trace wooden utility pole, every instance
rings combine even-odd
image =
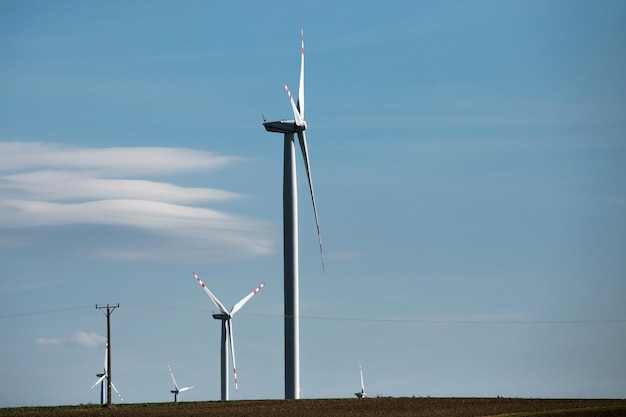
[[[96,309],[100,309],[105,315],[107,319],[107,343],[108,347],[107,354],[107,369],[105,369],[106,376],[107,382],[107,401],[106,406],[109,407],[111,406],[111,389],[112,385],[111,368],[111,353],[110,330],[110,316],[115,308],[119,308],[119,303],[115,305],[109,305],[103,306],[95,305]],[[104,309],[107,309],[105,314]]]

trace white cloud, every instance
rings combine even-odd
[[[73,344],[84,347],[96,347],[102,345],[106,342],[106,337],[99,335],[94,332],[88,332],[78,331],[73,336],[66,338],[37,338],[36,343],[41,345],[50,346],[66,344]]]
[[[56,201],[61,200],[90,199],[96,198],[103,199],[124,199],[128,198],[166,201],[187,203],[203,201],[228,200],[240,197],[237,194],[221,190],[206,188],[186,188],[167,183],[146,180],[124,179],[112,179],[98,178],[92,172],[72,171],[42,170],[3,176],[0,188],[6,192],[18,195],[25,195],[36,196],[43,199]]]
[[[54,338],[39,338],[36,340],[37,344],[46,345],[56,345],[63,344],[65,340],[66,339]]]
[[[197,205],[239,198],[238,194],[218,189],[181,186],[144,178],[124,178],[124,176],[150,176],[220,168],[239,160],[239,158],[218,156],[208,152],[176,148],[67,148],[52,144],[12,142],[0,142],[0,228],[2,248],[59,245],[58,236],[66,238],[64,244],[67,250],[100,257],[129,259],[171,257],[198,258],[205,261],[234,259],[270,253],[272,248],[268,224]],[[83,233],[80,239],[75,239],[76,228],[98,227],[97,233]],[[115,240],[112,235],[124,231],[126,239]],[[54,242],[50,241],[50,226],[57,231]],[[128,233],[134,233],[134,239],[128,239]]]
[[[74,334],[72,341],[73,342],[81,346],[88,347],[96,347],[102,345],[106,342],[106,337],[99,335],[94,332],[89,332],[91,333],[79,331]]]
[[[222,168],[242,158],[221,156],[209,152],[182,148],[148,147],[81,148],[67,147],[56,144],[35,142],[0,142],[0,166],[4,171],[45,168],[90,171],[109,176],[165,174]]]

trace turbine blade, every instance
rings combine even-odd
[[[102,382],[106,377],[106,374],[104,375],[97,380],[91,387],[91,389],[92,389]]]
[[[248,301],[251,298],[265,285],[265,282],[264,282],[249,294],[234,305],[232,309],[231,308],[230,316],[232,316],[238,312]]]
[[[179,392],[183,392],[194,388],[194,386],[188,386],[190,387],[185,387],[180,389]]]
[[[192,273],[198,282],[209,296],[215,305],[222,313],[227,314],[228,314],[228,311],[224,306],[211,292],[197,275],[194,271]]]
[[[303,119],[305,118],[304,113],[304,38],[303,29],[301,26],[301,66],[299,86],[298,99],[297,107],[299,111],[301,118]]]
[[[107,374],[108,370],[108,340],[107,340],[105,348],[104,366],[104,373]]]
[[[168,365],[169,372],[175,388],[177,390],[179,390],[177,383],[173,374],[173,372],[170,366]]]
[[[360,372],[361,388],[361,392],[364,393],[365,393],[363,377],[362,368],[360,361],[359,364]]]
[[[308,153],[308,151],[305,133],[304,131],[299,131],[297,133],[303,157],[309,185],[313,208],[319,243],[321,260],[322,264],[322,269],[325,270],[320,228],[319,225],[317,212],[313,186]]]
[[[290,91],[286,83],[285,82],[284,87],[289,97],[292,107],[294,114],[294,120],[296,125],[299,126],[303,126],[304,124],[302,117],[294,101]]]
[[[122,400],[123,402],[123,399],[121,395],[117,389],[113,384],[112,382],[111,385],[111,386],[117,394],[121,402]]]
[[[229,318],[227,322],[228,326],[228,330],[230,339],[230,345],[232,357],[233,368],[234,376],[234,380],[236,392],[238,392],[238,384],[236,366],[235,356],[234,341],[233,332],[232,319]]]

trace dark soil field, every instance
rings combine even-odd
[[[115,405],[109,409],[97,406],[53,407],[10,409],[1,409],[0,414],[13,417],[72,416],[80,417],[105,416],[136,416],[143,417],[178,416],[251,417],[338,417],[363,416],[367,417],[442,416],[459,417],[492,416],[575,417],[626,416],[626,400],[562,399],[475,398],[368,398],[366,399],[317,399],[295,400],[262,400],[242,401],[144,404]]]

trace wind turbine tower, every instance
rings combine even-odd
[[[103,406],[104,404],[104,384],[101,384],[100,397],[100,405]],[[100,378],[106,375],[104,374],[106,373],[99,373],[95,375],[99,378]]]
[[[320,231],[312,182],[305,131],[307,127],[304,117],[304,36],[301,28],[301,66],[298,97],[298,101],[296,105],[286,83],[284,87],[290,99],[294,115],[294,120],[283,120],[263,123],[267,132],[282,133],[284,136],[283,206],[284,260],[284,306],[285,380],[285,399],[300,399],[299,340],[299,287],[298,264],[298,230],[296,168],[294,134],[297,135],[305,166],[313,207],[323,269],[324,264]]]
[[[255,294],[261,290],[265,283],[263,283],[233,306],[230,311],[226,309],[222,303],[212,293],[195,273],[193,273],[195,278],[209,296],[215,305],[220,311],[220,313],[213,314],[213,318],[217,320],[221,320],[222,327],[221,336],[221,400],[226,402],[229,398],[228,389],[228,342],[230,342],[230,348],[232,356],[235,388],[238,392],[238,386],[236,365],[235,358],[232,318]]]

